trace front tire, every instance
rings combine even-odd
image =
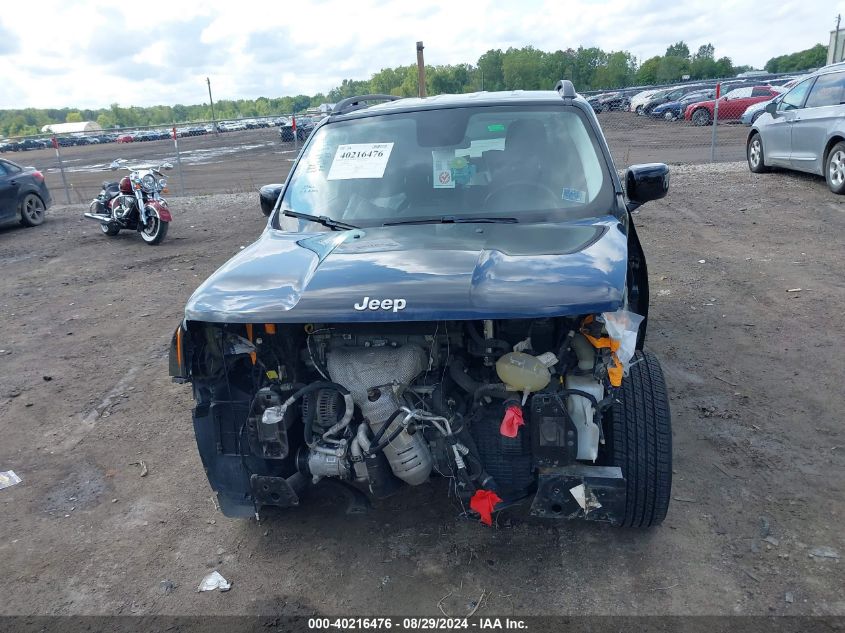
[[[691,118],[693,125],[700,126],[704,126],[708,125],[712,122],[712,118],[709,112],[706,109],[702,108],[697,110],[693,113]]]
[[[754,133],[750,138],[747,144],[747,160],[750,171],[754,173],[766,173],[768,169],[765,164],[762,140],[759,133]]]
[[[664,120],[669,121],[669,122],[674,121],[676,117],[675,117],[674,113],[670,110],[667,110],[663,115]]]
[[[46,207],[40,197],[35,194],[31,193],[24,196],[19,205],[20,219],[20,223],[28,227],[32,227],[37,226],[43,223],[45,218]]]
[[[164,222],[159,219],[158,216],[152,215],[149,219],[147,225],[140,231],[142,239],[149,245],[158,245],[163,241],[167,233],[169,225],[169,222]]]
[[[839,195],[845,194],[845,142],[837,142],[831,149],[825,162],[825,176],[829,187],[832,192]]]
[[[609,460],[611,465],[620,467],[625,480],[626,492],[625,512],[618,527],[651,527],[659,525],[665,519],[671,495],[672,455],[671,418],[664,377],[656,356],[649,352],[637,352],[631,361],[629,375],[623,379],[620,395],[608,414],[607,435]]]

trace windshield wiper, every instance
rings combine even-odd
[[[329,228],[334,229],[350,230],[359,228],[357,226],[333,219],[326,216],[320,216],[288,210],[282,210],[283,215],[318,223]]]
[[[410,225],[422,224],[455,223],[498,223],[513,224],[518,223],[518,219],[511,217],[478,217],[468,216],[464,217],[448,216],[437,217],[409,220],[384,222],[383,226]]]

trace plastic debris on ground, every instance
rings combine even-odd
[[[494,492],[486,490],[480,489],[473,496],[470,501],[470,508],[479,514],[481,522],[486,525],[492,526],[492,513],[496,504],[503,500]]]
[[[218,589],[222,592],[230,591],[232,584],[223,577],[220,573],[215,570],[204,577],[197,590],[198,592],[211,591]]]
[[[4,489],[10,487],[19,483],[22,481],[19,476],[17,476],[15,472],[11,470],[7,471],[0,471],[0,489]]]
[[[809,556],[816,558],[823,558],[839,560],[840,556],[838,552],[832,548],[828,546],[821,546],[815,548],[810,551]]]

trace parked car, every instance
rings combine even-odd
[[[298,139],[303,141],[307,139],[314,127],[314,123],[311,118],[305,116],[301,117],[297,116],[295,119],[296,125],[296,135]],[[293,127],[293,121],[289,121],[278,128],[281,141],[286,142],[291,142],[294,140]]]
[[[709,88],[688,93],[676,100],[667,102],[656,106],[649,112],[649,116],[656,118],[660,118],[671,121],[681,118],[687,105],[696,102],[704,101],[715,97],[715,88]]]
[[[639,115],[641,113],[644,106],[651,98],[655,94],[664,89],[648,89],[635,94],[630,99],[629,110]]]
[[[222,132],[237,131],[247,130],[247,125],[242,121],[224,121],[218,124],[218,130]]]
[[[673,102],[682,98],[686,95],[690,93],[702,90],[702,85],[688,85],[659,92],[655,94],[645,102],[639,114],[650,115],[653,109],[658,106],[668,102]]]
[[[12,143],[10,149],[15,152],[22,151],[41,149],[45,148],[41,141],[36,139],[27,138],[16,142]]]
[[[757,86],[733,89],[719,99],[718,121],[728,121],[739,120],[749,105],[763,101],[768,101],[780,94],[778,89],[768,86]],[[716,100],[709,100],[690,104],[685,108],[684,119],[698,126],[709,125],[713,120]]]
[[[630,96],[635,93],[628,91],[620,91],[612,93],[606,94],[599,100],[598,104],[603,111],[627,110],[630,105]]]
[[[43,223],[46,211],[52,203],[52,197],[41,172],[33,167],[24,167],[8,160],[0,159],[0,224],[16,220],[25,226],[36,226]]]
[[[765,113],[765,109],[768,103],[779,98],[780,97],[773,97],[775,98],[755,103],[747,107],[740,119],[743,124],[750,127],[761,115]]]
[[[766,104],[764,113],[753,124],[747,139],[747,159],[751,172],[761,173],[775,166],[824,176],[831,191],[837,194],[845,194],[845,62],[824,67],[801,81],[782,96]]]
[[[526,498],[532,516],[550,519],[585,519],[629,527],[649,527],[663,522],[671,497],[672,460],[669,400],[658,358],[643,349],[648,305],[646,263],[631,211],[667,193],[670,172],[665,164],[629,166],[622,184],[594,111],[567,80],[552,91],[443,95],[428,99],[358,98],[342,99],[306,142],[262,235],[214,273],[191,296],[171,342],[169,368],[176,382],[193,382],[193,426],[203,467],[224,515],[253,518],[265,506],[294,508],[312,487],[335,481],[356,497],[399,495],[440,475],[451,479],[450,492],[488,526],[496,510]]]
[[[132,143],[135,139],[135,135],[127,133],[128,134],[122,134],[117,137],[116,140],[117,143]]]

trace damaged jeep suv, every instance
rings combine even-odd
[[[647,322],[648,290],[646,262],[630,213],[643,203],[666,195],[669,169],[661,163],[629,167],[623,188],[593,110],[566,80],[553,91],[486,93],[406,99],[374,94],[345,100],[313,131],[286,181],[263,235],[205,280],[190,299],[171,346],[170,371],[175,380],[191,382],[196,405],[192,418],[201,460],[226,516],[257,516],[263,506],[296,507],[309,488],[334,481],[358,500],[396,495],[441,476],[449,480],[444,489],[488,525],[493,512],[522,501],[536,518],[580,518],[639,528],[660,524],[668,509],[671,481],[671,429],[666,389],[658,360],[643,348]]]

